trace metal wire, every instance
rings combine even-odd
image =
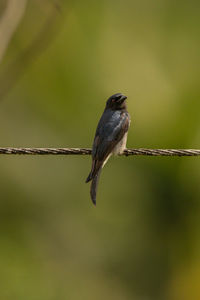
[[[91,149],[87,148],[19,148],[7,147],[5,148],[0,148],[0,154],[11,155],[64,155],[91,155]],[[133,155],[154,156],[199,156],[200,154],[200,150],[196,149],[151,149],[139,148],[137,149],[126,149],[122,155],[128,156]]]

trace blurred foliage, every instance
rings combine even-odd
[[[200,241],[199,236],[200,162],[198,158],[166,158],[132,157],[111,158],[102,173],[98,194],[96,210],[92,205],[89,196],[89,186],[84,183],[90,169],[91,157],[40,157],[0,156],[0,187],[1,191],[0,214],[0,265],[1,299],[36,299],[51,300],[56,299],[175,300],[200,299],[199,276]],[[122,92],[128,96],[128,107],[132,120],[127,147],[182,148],[199,148],[200,132],[199,112],[200,106],[200,70],[199,65],[200,37],[199,1],[158,1],[119,0],[101,1],[43,1],[29,0],[25,15],[12,40],[0,68],[0,124],[1,146],[53,146],[90,147],[98,120],[104,108],[106,99],[113,93]],[[5,9],[5,1],[0,1],[0,17]]]

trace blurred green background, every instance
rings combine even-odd
[[[100,299],[121,300],[179,300],[200,299],[199,279],[200,275],[200,183],[200,158],[119,157],[111,159],[102,172],[97,199],[97,208],[93,207],[89,195],[89,185],[84,184],[91,167],[91,157],[71,156],[48,157],[6,156],[1,155],[0,160],[0,299],[55,300],[59,299],[80,300]],[[0,56],[0,147],[91,147],[97,123],[101,115],[108,97],[118,91],[128,95],[128,109],[132,119],[128,140],[128,147],[171,148],[200,148],[200,130],[199,114],[200,106],[200,17],[200,1],[176,1],[120,0],[100,1],[0,0],[0,49],[16,17],[15,28],[7,46]],[[13,9],[9,19],[5,17],[9,9]]]

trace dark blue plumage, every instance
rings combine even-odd
[[[122,153],[126,147],[127,134],[130,123],[130,117],[126,109],[126,99],[128,98],[120,93],[117,93],[109,98],[106,103],[106,107],[99,122],[97,127],[92,149],[92,168],[86,182],[92,180],[90,192],[93,203],[96,204],[96,195],[98,182],[100,173],[102,168],[105,164],[111,154],[118,154]]]

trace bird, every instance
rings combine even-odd
[[[92,148],[92,165],[91,170],[86,180],[86,184],[91,181],[90,194],[92,202],[96,207],[96,202],[97,188],[100,176],[102,169],[112,154],[117,155],[123,153],[126,148],[127,137],[128,131],[130,124],[130,116],[127,110],[127,106],[126,101],[127,97],[121,93],[117,93],[108,98],[104,111],[98,123]]]

